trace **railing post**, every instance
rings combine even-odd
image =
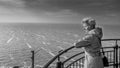
[[[63,62],[60,61],[60,56],[58,56],[58,60],[56,68],[63,68]],[[61,50],[57,53],[61,53],[63,51]]]
[[[118,46],[117,41],[116,39],[115,48],[115,57],[116,55],[115,60],[115,64],[116,68],[118,68]]]
[[[115,47],[114,45],[114,51],[113,55],[114,59],[113,57],[114,62],[113,60],[114,64],[113,62],[113,68],[116,68],[116,64],[115,66],[116,62],[115,59],[116,61],[115,57],[116,59],[115,52],[116,54],[115,50],[116,52]]]
[[[32,58],[32,68],[34,68],[34,51],[31,51],[32,55],[31,60]]]

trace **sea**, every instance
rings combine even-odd
[[[0,26],[0,66],[31,66],[31,62],[32,52],[30,51],[34,51],[35,52],[34,57],[35,55],[35,66],[39,66],[41,67],[43,66],[51,59],[56,55],[60,52],[58,51],[64,50],[67,48],[71,47],[76,42],[84,36],[84,32],[82,26],[79,24],[61,24],[41,23],[1,23]],[[103,39],[115,39],[115,38],[119,39],[120,37],[120,26],[118,25],[101,25],[97,27],[101,27],[103,30]],[[71,51],[69,51],[67,55],[63,55],[62,58],[66,59],[70,56],[83,50],[81,49],[74,49]],[[114,46],[114,42],[110,43],[109,42],[105,42],[103,46]]]

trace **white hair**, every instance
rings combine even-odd
[[[82,23],[82,24],[85,23],[91,25],[96,25],[95,19],[94,19],[90,17],[85,17],[87,18],[83,18]]]

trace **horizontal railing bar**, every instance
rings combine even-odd
[[[102,47],[103,49],[110,48],[114,48],[116,46],[113,46],[109,47]]]
[[[109,51],[104,51],[104,53],[110,53],[115,51],[113,50]]]
[[[110,48],[115,48],[117,46],[113,46],[109,47],[102,47],[103,49]],[[120,48],[120,46],[117,47]]]
[[[114,41],[119,40],[120,42],[120,39],[103,39],[100,41]]]

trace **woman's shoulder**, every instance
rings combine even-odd
[[[96,28],[90,31],[89,34],[91,34],[96,36],[100,38],[102,38],[103,34],[102,32],[102,28],[98,27],[96,27]]]

